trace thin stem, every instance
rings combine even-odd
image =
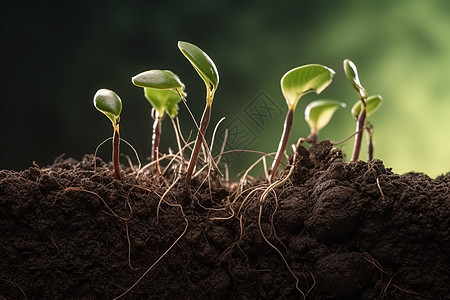
[[[374,156],[373,136],[373,126],[369,123],[368,123],[365,129],[366,129],[367,137],[367,145],[368,157],[368,161],[369,161],[373,160]]]
[[[159,174],[161,174],[161,171],[160,166],[158,161],[159,151],[160,140],[161,130],[161,119],[159,118],[155,118],[153,125],[152,142],[152,147],[151,160],[152,162],[156,161],[155,166],[154,165],[155,171]]]
[[[113,146],[113,155],[112,159],[113,159],[114,172],[117,179],[121,180],[120,168],[119,163],[119,145],[120,141],[119,126],[117,125],[115,126],[114,127]]]
[[[273,182],[272,181],[276,175],[283,156],[286,149],[287,144],[289,137],[291,129],[292,129],[293,121],[294,110],[290,109],[289,108],[284,124],[284,128],[277,152],[271,168],[271,173],[269,177],[269,182]]]
[[[189,182],[190,181],[196,164],[199,156],[202,143],[204,139],[204,136],[206,132],[206,130],[209,124],[211,113],[211,104],[207,104],[203,113],[200,124],[199,132],[198,132],[194,147],[192,152],[187,171],[186,175],[185,180]]]
[[[356,132],[353,151],[351,159],[351,161],[357,161],[360,153],[362,139],[365,120],[366,118],[366,107],[365,102],[366,101],[362,100],[361,110],[357,120],[356,131]]]

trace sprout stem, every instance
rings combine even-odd
[[[364,99],[361,99],[362,103],[361,108],[361,110],[358,116],[356,128],[356,132],[353,151],[351,159],[351,161],[357,161],[360,153],[362,139],[364,127],[365,120],[366,118],[366,104]]]
[[[282,160],[282,157],[284,154],[292,127],[293,123],[294,110],[293,109],[289,109],[284,123],[284,128],[277,152],[271,168],[271,172],[269,178],[269,182],[272,182],[273,178],[277,175],[278,168]]]
[[[154,162],[156,161],[154,168],[155,171],[159,174],[161,174],[161,171],[158,159],[159,155],[159,150],[161,131],[161,119],[159,118],[155,118],[153,125],[152,142],[152,146],[151,161]]]
[[[114,172],[117,179],[121,180],[120,168],[119,163],[119,147],[120,139],[119,128],[117,124],[115,127],[114,125],[113,145],[113,155],[112,159],[113,159]]]
[[[202,116],[199,130],[191,156],[188,167],[185,179],[188,183],[190,181],[197,161],[198,159],[202,143],[204,139],[204,136],[206,132],[206,130],[209,124],[211,113],[211,102],[210,104],[207,100],[207,104],[204,111]]]

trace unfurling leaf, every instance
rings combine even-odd
[[[328,124],[336,110],[339,108],[345,108],[346,104],[342,102],[334,100],[317,100],[308,104],[305,111],[305,119],[310,127],[311,131],[316,134],[324,127]]]
[[[382,102],[382,97],[379,95],[373,95],[375,96],[371,96],[365,100],[366,104],[366,117],[368,117],[376,111],[381,106]],[[352,116],[356,119],[357,119],[360,113],[361,109],[361,101],[357,101],[353,106],[351,110]]]
[[[347,59],[345,59],[343,63],[344,71],[347,77],[347,78],[362,98],[366,98],[367,94],[364,88],[361,84],[357,70],[356,66],[351,60]]]
[[[281,78],[281,88],[289,109],[294,110],[300,98],[305,94],[310,92],[321,93],[331,82],[335,72],[331,69],[322,65],[314,64],[300,66],[289,71]]]

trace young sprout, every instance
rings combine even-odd
[[[144,95],[153,107],[152,114],[154,118],[152,140],[151,161],[153,162],[158,160],[159,147],[161,132],[161,122],[167,112],[171,117],[175,117],[178,113],[178,102],[187,95],[184,92],[184,85],[176,74],[168,70],[151,70],[144,72],[132,77],[133,84],[144,89]],[[161,170],[158,162],[156,162],[154,170],[160,174]]]
[[[334,100],[317,100],[308,104],[305,110],[305,119],[309,126],[311,131],[306,140],[307,141],[312,144],[316,144],[318,140],[318,135],[319,131],[327,125],[338,108],[345,108],[346,104],[342,102]]]
[[[293,122],[294,111],[299,100],[302,96],[310,92],[320,93],[330,84],[335,73],[332,69],[321,65],[313,64],[301,66],[288,71],[281,79],[281,87],[283,94],[288,106],[288,112],[285,119],[284,128],[277,152],[271,168],[271,173],[268,180],[271,182],[276,175],[286,148]]]
[[[361,84],[359,78],[356,66],[351,60],[345,59],[343,63],[344,70],[347,78],[358,93],[360,100],[358,103],[360,103],[360,108],[359,113],[357,119],[356,132],[353,151],[351,161],[356,161],[359,156],[361,145],[363,130],[364,126],[366,117],[366,110],[367,92]]]
[[[120,136],[119,129],[120,115],[122,108],[122,102],[118,95],[114,92],[110,90],[106,89],[101,89],[96,92],[93,101],[94,105],[98,110],[106,115],[111,121],[114,129],[113,140],[113,155],[112,155],[114,170],[115,175],[117,179],[121,179],[119,163],[119,150]]]
[[[382,98],[379,94],[374,96],[367,97],[365,111],[366,109],[366,119],[376,111],[381,106],[382,102]],[[367,135],[368,151],[368,159],[369,161],[373,159],[373,132],[374,130],[372,124],[366,121],[365,127]],[[353,106],[351,112],[353,117],[357,120],[361,112],[361,101],[357,101]]]
[[[206,132],[210,120],[211,112],[211,107],[214,97],[214,95],[219,83],[219,75],[216,66],[212,60],[205,52],[195,45],[187,42],[179,41],[178,43],[178,47],[182,53],[189,61],[195,69],[206,85],[206,106],[201,119],[199,129],[189,163],[185,179],[186,181],[190,181],[199,155],[201,146],[204,140],[204,136]]]

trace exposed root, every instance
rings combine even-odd
[[[125,217],[119,216],[106,202],[101,196],[96,193],[82,188],[74,187],[67,187],[69,188],[65,188],[62,192],[64,193],[69,192],[84,192],[92,195],[98,198],[102,201],[105,206],[111,213],[105,212],[106,214],[111,215],[112,215],[117,218],[122,220],[127,221],[131,218],[132,212],[130,208],[130,212],[129,216]]]
[[[185,221],[185,227],[183,231],[178,237],[164,253],[146,270],[135,283],[120,295],[112,299],[114,300],[118,299],[122,297],[132,290],[156,265],[164,258],[167,254],[178,242],[184,235],[187,231],[189,222],[187,218],[184,213],[182,206],[177,204],[168,204],[170,205],[179,207]]]
[[[387,201],[386,200],[382,189],[380,185],[379,177],[377,177],[376,180],[377,186],[380,192],[383,202]]]
[[[126,235],[128,246],[128,263],[130,267],[131,270],[138,270],[132,266],[131,261],[131,243],[129,234],[128,223],[127,221],[124,221],[126,229]]]
[[[12,285],[13,285],[19,289],[23,296],[25,300],[27,300],[28,299],[25,292],[24,291],[22,287],[18,284],[12,281],[5,278],[0,277],[0,281],[1,280]],[[5,298],[0,295],[0,299],[4,299],[6,300],[6,298]]]

